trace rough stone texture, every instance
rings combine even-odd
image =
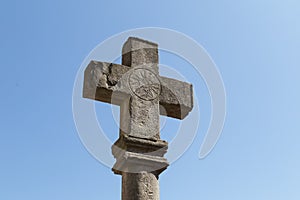
[[[155,174],[147,172],[143,172],[139,173],[124,173],[122,176],[122,199],[131,200],[159,200],[159,185],[157,176]]]
[[[120,106],[120,137],[112,147],[112,152],[117,161],[112,170],[117,174],[122,175],[122,200],[159,200],[159,193],[158,178],[160,173],[164,171],[169,165],[163,154],[167,153],[168,143],[160,139],[159,130],[159,115],[166,115],[175,118],[182,119],[186,117],[193,107],[193,93],[191,84],[169,78],[159,76],[158,63],[158,45],[154,43],[137,38],[130,37],[123,46],[122,51],[122,65],[103,62],[91,61],[85,71],[84,76],[83,97],[108,103],[114,104]]]
[[[158,60],[158,45],[155,43],[137,38],[133,37],[129,37],[123,46],[122,51],[122,64],[128,66],[135,67],[140,66],[146,64],[156,64],[155,69],[158,73],[158,66],[157,68]]]
[[[121,122],[120,124],[122,133],[130,135],[135,137],[151,139],[155,140],[159,139],[159,96],[153,99],[145,99],[141,98],[142,92],[138,92],[139,96],[134,93],[129,99],[130,100],[125,102],[120,106],[124,106],[130,109],[121,109]],[[141,90],[147,91],[147,88],[138,88]],[[145,77],[144,81],[147,80],[146,77]],[[143,77],[138,77],[141,79]]]
[[[173,79],[164,77],[160,77],[161,85],[161,94],[159,97],[160,104],[164,109],[161,109],[161,110],[160,114],[179,119],[183,119],[186,117],[193,107],[193,89],[191,84]],[[162,113],[165,110],[166,113]]]
[[[122,172],[131,172],[138,173],[143,171],[152,172],[159,174],[167,168],[169,164],[165,158],[163,158],[164,154],[167,152],[168,144],[166,141],[160,140],[153,141],[151,140],[132,137],[133,136],[122,135],[116,142],[112,147],[112,152],[117,160],[112,170],[117,174],[122,174]]]
[[[119,137],[119,138],[112,147],[112,151],[114,155],[118,155],[121,153],[118,151],[122,150],[144,154],[149,155],[157,156],[161,156],[161,157],[166,153],[168,148],[168,144],[166,141],[162,140],[153,140],[138,138],[130,136],[124,134]]]
[[[123,97],[130,94],[125,90],[121,91],[121,90],[117,85],[118,83],[121,84],[120,81],[124,74],[130,70],[130,67],[121,65],[103,62],[91,61],[85,70],[84,74],[83,97],[108,103],[121,104],[123,101]],[[115,101],[112,102],[112,96],[114,93]],[[118,95],[120,101],[116,101]]]
[[[125,107],[130,109],[121,109],[121,119],[128,119],[126,120],[121,120],[121,131],[127,134],[135,137],[153,139],[159,139],[159,105],[160,83],[158,77],[158,51],[157,44],[137,38],[131,37],[123,44],[122,53],[122,64],[131,67],[127,81],[132,94],[129,100],[126,104]]]
[[[125,89],[125,86],[129,87],[126,78],[129,74],[131,69],[133,69],[128,66],[122,65],[103,62],[91,61],[87,67],[85,71],[84,80],[83,97],[108,103],[111,103],[119,105],[125,101],[127,94],[129,98],[132,94],[132,91]],[[159,103],[165,109],[160,109],[160,114],[179,119],[184,119],[188,114],[191,110],[193,106],[193,98],[192,85],[188,83],[169,78],[158,76],[161,86],[161,90],[159,96]],[[113,100],[111,99],[113,94]]]

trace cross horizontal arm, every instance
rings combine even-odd
[[[84,76],[83,97],[86,98],[119,105],[122,102],[124,95],[130,95],[129,90],[123,89],[118,85],[121,78],[132,68],[124,65],[109,63],[105,62],[91,61],[84,72]],[[159,96],[160,110],[160,114],[175,118],[182,119],[186,117],[188,113],[192,110],[193,104],[193,98],[192,85],[188,83],[165,77],[159,77],[161,84],[161,91]],[[112,103],[112,95],[114,95],[114,100]]]
[[[160,77],[161,85],[161,92],[159,101],[161,106],[160,107],[160,114],[179,119],[184,119],[192,109],[193,107],[193,89],[192,84],[165,77]]]
[[[91,61],[85,70],[84,74],[83,97],[90,99],[108,103],[118,103],[111,100],[113,92],[118,92],[118,88],[114,86],[116,86],[119,81],[126,72],[130,70],[130,67],[122,65],[104,62]]]

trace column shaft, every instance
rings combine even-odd
[[[159,200],[159,187],[158,176],[152,173],[147,172],[135,173],[124,173],[123,171],[122,176],[122,200]]]

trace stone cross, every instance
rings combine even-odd
[[[117,174],[122,175],[122,200],[159,200],[159,189],[158,180],[159,174],[168,167],[168,163],[164,156],[167,151],[168,143],[160,139],[159,128],[159,116],[164,115],[179,119],[185,118],[192,109],[193,105],[193,93],[191,84],[173,79],[160,76],[158,65],[158,45],[152,42],[130,36],[123,46],[122,53],[122,65],[104,62],[91,61],[85,70],[84,76],[83,97],[120,106],[120,129],[119,138],[112,147],[112,152],[117,161],[112,170]]]

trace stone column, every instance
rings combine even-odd
[[[167,142],[161,140],[153,141],[144,139],[136,138],[129,136],[123,135],[115,143],[112,148],[112,152],[115,158],[116,158],[116,162],[112,169],[116,175],[117,174],[122,175],[122,200],[159,200],[159,180],[158,182],[159,174],[162,172],[168,167],[168,162],[163,156],[167,151]]]
[[[123,173],[122,176],[122,200],[159,200],[159,187],[158,176],[157,176],[153,173],[146,172],[143,172],[139,173]]]

